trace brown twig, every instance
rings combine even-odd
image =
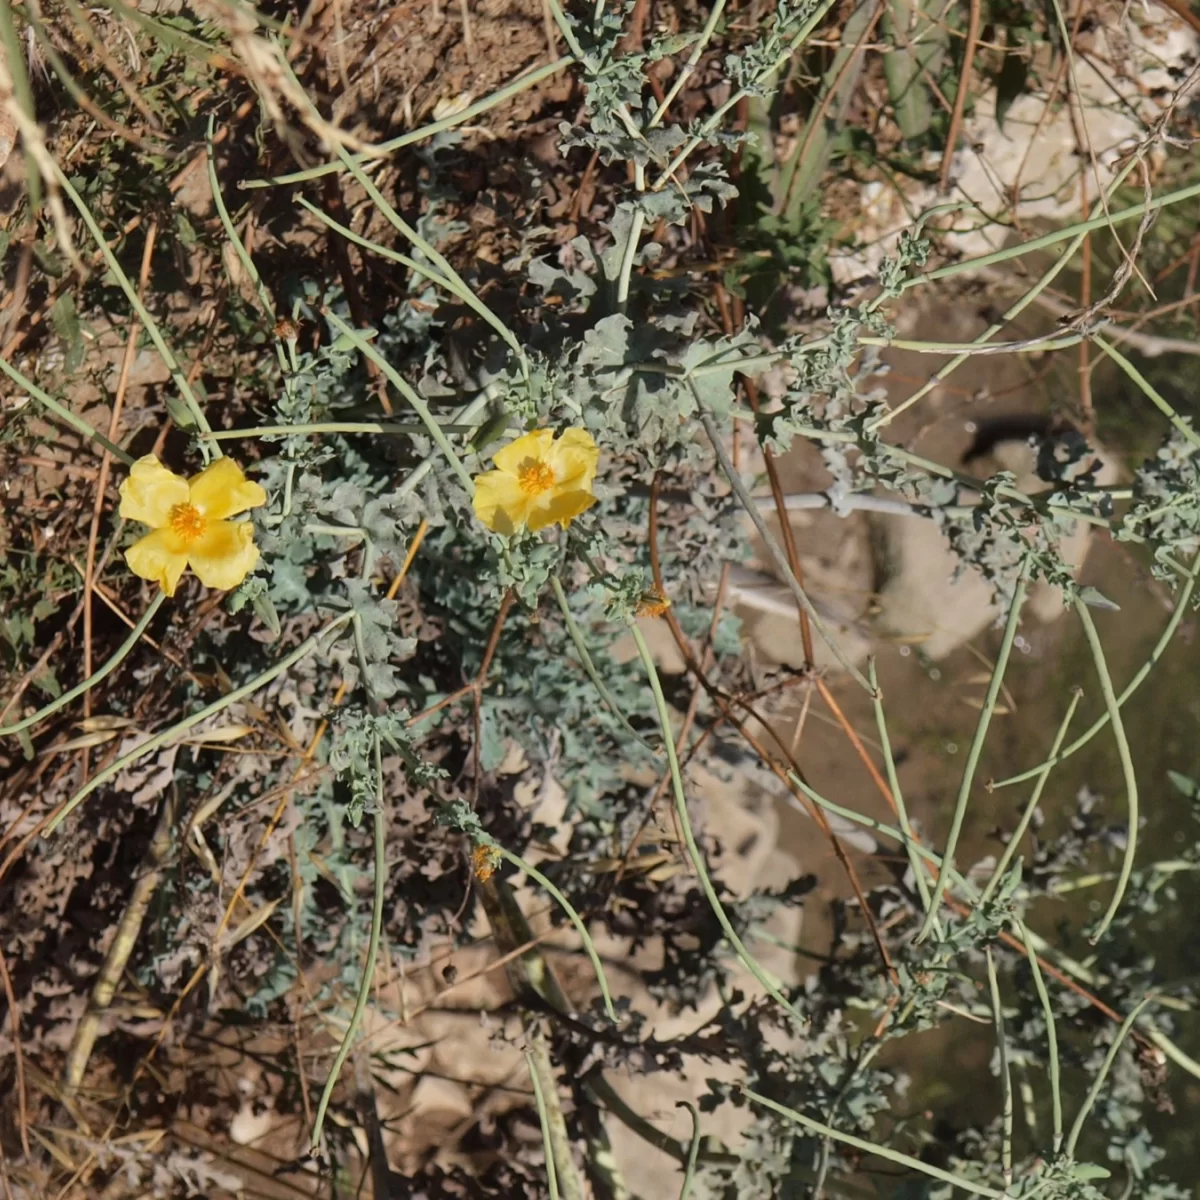
[[[663,615],[689,670],[706,691],[728,721],[759,756],[760,760],[786,785],[828,838],[835,854],[842,866],[858,901],[884,965],[893,980],[897,978],[888,950],[882,939],[857,873],[823,811],[809,800],[749,730],[746,724],[732,711],[732,703],[736,702],[765,729],[778,746],[783,758],[798,778],[803,778],[803,772],[788,748],[769,723],[745,700],[735,701],[709,680],[694,657],[691,647],[673,612],[669,607]],[[664,598],[668,597],[662,572],[658,543],[657,495],[652,491],[649,513],[648,545],[651,569],[655,587]]]
[[[32,1162],[32,1157],[28,1134],[29,1119],[20,1022],[20,1011],[17,1004],[5,955],[0,944],[0,980],[3,986],[9,1011],[10,1023],[12,1027],[18,1109],[18,1118],[21,1143],[27,1161]]]
[[[948,190],[953,158],[960,133],[971,81],[973,62],[976,51],[981,21],[982,0],[970,0],[968,24],[963,61],[939,173],[939,192],[944,193]]]

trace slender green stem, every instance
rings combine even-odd
[[[946,265],[907,280],[904,285],[904,290],[950,276],[979,269],[1048,248],[1064,241],[1082,237],[1093,231],[1139,218],[1147,211],[1155,211],[1200,196],[1200,184],[1194,184],[1115,212],[1097,216],[1064,227],[1028,241],[977,257]],[[1130,164],[1117,178],[1109,189],[1110,196],[1127,176],[1133,165],[1139,160],[1135,157]],[[1070,258],[1073,250],[1063,257]]]
[[[964,1177],[944,1170],[883,1145],[877,1145],[851,1134],[833,1128],[804,1115],[748,1088],[741,1088],[742,1092],[752,1101],[769,1109],[816,1134],[830,1138],[864,1153],[885,1159],[907,1169],[945,1182],[970,1193],[999,1200],[1005,1200],[1005,1193]]]
[[[719,431],[703,404],[703,400],[693,381],[689,381],[696,399],[700,419],[718,460],[734,491],[776,564],[797,603],[804,611],[839,663],[862,688],[870,693],[872,689],[870,683],[850,661],[839,646],[802,586],[792,571],[786,554],[766,523],[726,451]]]
[[[516,78],[508,85],[456,113],[374,146],[369,152],[354,155],[354,162],[359,166],[390,154],[397,150],[462,125],[571,66],[577,60],[572,56],[565,56]],[[318,166],[284,175],[262,179],[243,181],[240,185],[244,190],[302,183],[341,171],[344,167],[341,162],[331,161]]]
[[[389,203],[374,183],[353,161],[346,151],[338,147],[338,153],[352,175],[365,189],[379,211],[397,231],[421,251],[440,272],[444,280],[443,285],[495,330],[498,335],[508,346],[521,366],[524,374],[528,375],[528,362],[523,346],[506,324],[488,307],[462,279],[449,261],[413,227],[409,225]]]
[[[1101,337],[1095,336],[1092,342],[1114,361],[1183,436],[1195,446],[1200,446],[1200,435],[1185,418],[1181,417],[1163,396],[1157,391],[1128,358]]]
[[[1060,256],[1023,295],[1004,311],[999,320],[992,323],[976,339],[976,345],[986,343],[1020,314],[1041,295],[1067,266],[1084,242],[1088,231],[1077,225],[1059,233],[1074,239]],[[968,358],[968,354],[959,354],[940,368],[919,388],[902,403],[881,415],[868,428],[875,430],[884,426],[915,404],[958,369]],[[1132,171],[1138,160],[1134,155],[1120,170],[1109,186],[1108,193],[1093,206],[1092,213],[1097,214],[1107,207],[1107,197],[1113,195]],[[905,288],[919,282],[937,277],[937,271],[905,282]],[[1032,248],[1034,243],[1026,243],[1024,247],[1012,248],[1014,252],[1019,253]],[[984,266],[991,255],[973,261],[976,267]],[[1110,223],[1110,216],[1099,217],[1098,228]],[[1009,251],[1000,251],[1001,256],[1010,257]],[[960,269],[964,264],[953,264],[953,269]]]
[[[276,315],[274,302],[269,290],[265,285],[252,258],[238,234],[225,204],[217,175],[214,149],[215,115],[210,115],[206,139],[208,181],[213,201],[226,236],[245,272],[253,284],[259,304],[266,316],[273,321]]]
[[[1056,1154],[1061,1150],[1063,1138],[1063,1113],[1061,1083],[1061,1070],[1055,1017],[1036,950],[1034,948],[1030,932],[1023,922],[1017,921],[1016,925],[1024,943],[1035,987],[1042,1009],[1047,1031],[1047,1049],[1052,1108],[1053,1134],[1053,1148]]]
[[[942,862],[934,889],[930,907],[917,937],[918,942],[925,940],[932,931],[934,921],[947,885],[979,761],[999,695],[1015,638],[1026,593],[1030,564],[1028,555],[1023,562],[1013,595],[999,652],[968,754],[956,801]]]
[[[348,240],[369,250],[381,257],[396,262],[440,287],[457,295],[458,290],[455,284],[427,265],[419,262],[409,256],[369,239],[337,221],[303,197],[297,197],[297,202],[325,225],[340,234]]]
[[[1057,731],[1050,750],[1050,757],[1042,766],[1029,799],[1015,828],[982,893],[982,901],[986,903],[990,899],[1009,867],[1034,816],[1044,788],[1052,769],[1054,760],[1064,739],[1082,695],[1081,689],[1075,688],[1072,693],[1067,711]]]
[[[353,1047],[354,1041],[365,1014],[371,992],[382,934],[387,878],[386,855],[386,817],[384,803],[382,752],[379,736],[374,736],[372,745],[376,783],[376,799],[372,822],[373,846],[373,902],[368,946],[353,1010],[321,1094],[314,1120],[310,1142],[313,1153],[319,1150],[325,1116],[342,1069]]]
[[[1077,596],[1072,603],[1083,627],[1096,669],[1122,769],[1127,797],[1127,834],[1120,875],[1108,908],[1090,939],[1095,945],[1107,930],[1121,903],[1133,869],[1138,839],[1139,805],[1138,787],[1131,753],[1118,700],[1115,694],[1101,642],[1087,604]]]
[[[44,391],[34,384],[4,359],[0,357],[0,370],[25,391],[37,403],[53,416],[85,438],[93,442],[126,466],[131,466],[135,461],[133,457],[95,429],[87,422],[73,413]]]
[[[590,654],[582,632],[572,612],[561,580],[556,576],[551,576],[551,586],[571,640],[580,658],[583,668],[605,705],[622,726],[640,745],[653,754],[658,751],[637,731],[623,714],[611,692],[601,677]]]
[[[548,7],[554,21],[572,54],[578,61],[584,61],[585,55],[582,46],[575,34],[574,26],[566,16],[557,0],[548,0]]]
[[[531,1079],[542,1133],[548,1188],[551,1200],[558,1200],[559,1194],[552,1137],[544,1092],[537,1067],[532,1052],[527,1051],[525,1056]]]
[[[805,1019],[786,998],[776,981],[771,979],[741,941],[721,903],[708,872],[704,857],[696,841],[692,827],[667,704],[652,654],[636,621],[628,617],[627,623],[647,675],[654,697],[667,756],[676,808],[687,851],[707,900],[735,954],[767,992],[803,1027]]]
[[[815,791],[795,773],[787,771],[789,781],[822,808],[900,844],[904,844],[905,838],[901,830],[828,799]],[[1021,932],[1032,952],[1052,960],[1058,969],[1093,989],[1102,987],[1111,982],[1107,977],[1097,974],[1057,949],[1032,930],[1022,925]],[[1195,1078],[1200,1080],[1200,1063],[1186,1054],[1164,1032],[1148,1024],[1147,1037],[1175,1063]],[[952,881],[973,904],[979,901],[979,890],[958,871],[951,871]],[[942,858],[925,846],[917,845],[917,852],[935,866],[941,866]],[[1160,997],[1160,1004],[1167,1007],[1168,997]],[[1187,1005],[1179,1004],[1180,1011],[1189,1011]]]
[[[17,734],[39,723],[44,719],[66,706],[104,680],[127,656],[138,642],[166,598],[165,593],[159,591],[120,647],[103,665],[86,679],[33,714],[8,726],[0,726],[0,737]]]
[[[688,140],[662,172],[651,188],[652,191],[659,191],[670,183],[679,169],[695,149],[722,124],[725,115],[765,83],[787,63],[834,6],[834,0],[820,0],[820,2],[781,53],[758,73],[751,88],[739,88],[712,112],[697,132]]]
[[[98,772],[66,802],[60,811],[49,821],[45,832],[48,837],[90,795],[130,766],[168,743],[189,729],[255,693],[316,649],[327,636],[348,622],[354,614],[346,613],[330,622],[265,671],[244,685],[233,690],[201,709],[148,739]]]
[[[616,301],[618,312],[625,312],[627,306],[633,266],[637,256],[638,245],[645,222],[645,209],[639,206],[633,210],[626,243],[620,264],[617,284]],[[644,164],[635,162],[635,186],[640,194],[644,190],[645,184],[645,175]]]
[[[676,1107],[685,1107],[692,1116],[693,1129],[688,1152],[687,1160],[684,1166],[684,1176],[681,1186],[679,1200],[688,1200],[698,1160],[701,1141],[701,1128],[699,1111],[693,1103],[686,1101],[679,1101]]]
[[[705,48],[711,39],[726,7],[726,0],[716,0],[693,46],[686,62],[676,74],[671,86],[650,118],[647,128],[652,130],[659,124],[695,69]]]
[[[1068,1135],[1065,1147],[1065,1154],[1069,1159],[1074,1156],[1078,1141],[1087,1118],[1095,1104],[1107,1076],[1126,1037],[1129,1033],[1143,1010],[1154,998],[1153,992],[1145,996],[1128,1015],[1119,1028],[1096,1076],[1082,1104]]]
[[[1185,614],[1189,611],[1191,597],[1200,574],[1200,555],[1196,556],[1184,577],[1184,583],[1177,598],[1171,617],[1147,659],[1117,698],[1117,708],[1123,707],[1143,683],[1168,648]],[[1011,786],[1036,777],[1043,769],[1057,765],[1080,750],[1107,726],[1111,715],[1107,712],[1098,717],[1088,729],[1065,748],[1042,763],[990,785],[995,789]]]
[[[548,877],[522,857],[509,850],[499,843],[489,839],[488,843],[508,862],[525,873],[547,891],[565,912],[577,932],[592,963],[602,995],[606,1014],[615,1023],[617,1019],[603,965],[585,924],[579,914],[562,892]]]
[[[220,431],[198,435],[198,440],[225,441],[273,436],[296,436],[334,433],[395,436],[408,436],[425,433],[428,427],[421,423],[345,422],[331,421],[293,425],[269,425]],[[443,423],[439,426],[444,432],[457,434],[473,432],[475,425],[459,423]]]
[[[999,1066],[1002,1089],[1002,1144],[1001,1148],[1002,1168],[1006,1189],[1011,1185],[1013,1177],[1013,1125],[1014,1109],[1012,1084],[1002,1003],[993,953],[990,947],[985,947],[985,958],[999,1058]]]
[[[883,698],[877,679],[876,661],[873,656],[868,663],[868,674],[869,682],[874,691],[873,701],[877,730],[883,753],[889,788],[891,792],[903,836],[903,842],[918,892],[926,913],[931,912],[932,904],[925,868],[916,851],[916,844],[899,780],[882,702]],[[940,931],[940,923],[935,916],[935,931]]]
[[[324,314],[341,336],[345,338],[362,354],[376,364],[390,382],[416,412],[429,435],[442,453],[469,494],[474,494],[474,483],[449,441],[443,428],[433,416],[425,401],[378,351],[356,330],[330,310],[325,308]]]
[[[187,378],[163,336],[154,318],[142,301],[136,288],[130,280],[110,247],[103,233],[87,205],[61,169],[56,167],[59,185],[72,201],[92,236],[97,248],[113,276],[123,291],[166,365],[197,428],[204,433],[211,431],[203,410]]]
[[[973,342],[969,343],[940,342],[859,335],[856,339],[859,345],[881,347],[929,354],[961,354],[964,358],[1013,353],[1041,353],[1047,351],[1068,348],[1079,344],[1085,338],[1080,334],[1049,335],[1010,342],[994,343]]]

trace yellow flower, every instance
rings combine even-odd
[[[556,439],[550,430],[535,430],[516,439],[496,452],[492,459],[497,468],[475,477],[474,510],[480,521],[493,531],[507,536],[525,527],[535,532],[555,522],[564,528],[596,502],[592,491],[600,450],[586,429],[570,428]]]
[[[190,565],[203,584],[216,589],[230,589],[240,584],[258,561],[259,552],[253,541],[253,526],[248,522],[232,522],[225,519],[266,503],[267,496],[261,485],[247,480],[240,467],[227,458],[218,459],[189,481],[168,470],[151,454],[135,462],[120,489],[120,517],[145,523],[152,529],[126,552],[127,563],[136,576],[158,583],[168,596],[173,596],[184,569]]]

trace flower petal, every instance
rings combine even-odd
[[[218,521],[265,504],[268,500],[265,491],[258,483],[247,480],[241,468],[227,456],[216,460],[189,482],[190,500],[206,518]]]
[[[596,498],[589,490],[574,489],[567,491],[558,490],[547,494],[528,516],[528,528],[535,533],[549,525],[557,523],[564,528],[575,518],[580,515],[596,502]]]
[[[554,439],[553,431],[548,429],[538,429],[517,438],[496,452],[492,457],[496,467],[501,471],[514,475],[526,464],[545,461],[549,456]]]
[[[558,484],[590,491],[594,481],[598,465],[599,449],[591,435],[585,428],[570,428],[565,431],[552,448],[549,457]]]
[[[189,560],[184,542],[169,528],[154,530],[134,543],[125,553],[126,562],[133,573],[141,578],[157,583],[168,597],[173,596],[180,578]]]
[[[258,562],[259,552],[254,542],[253,525],[249,522],[211,521],[202,535],[188,547],[188,562],[202,583],[211,588],[223,590],[232,589],[241,583]]]
[[[154,455],[147,455],[135,462],[119,490],[120,499],[119,514],[123,519],[138,521],[157,529],[167,524],[171,508],[176,504],[187,503],[189,496],[187,481],[164,467]]]
[[[501,470],[485,472],[475,478],[474,511],[483,525],[497,533],[509,536],[525,524],[534,499],[521,488],[515,475]]]

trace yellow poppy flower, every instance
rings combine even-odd
[[[228,458],[219,458],[189,481],[165,468],[152,454],[135,461],[120,489],[120,517],[145,523],[152,530],[126,551],[126,561],[135,575],[159,584],[167,596],[173,596],[184,569],[189,565],[205,586],[224,590],[238,586],[257,563],[260,554],[253,540],[253,526],[248,522],[231,522],[227,518],[266,503],[267,495],[260,485],[246,479],[240,467]]]
[[[510,535],[525,527],[535,532],[557,522],[563,528],[597,501],[592,491],[600,450],[586,429],[570,428],[556,439],[551,430],[536,430],[519,437],[492,455],[496,469],[475,477],[474,511],[481,522],[496,533]]]

